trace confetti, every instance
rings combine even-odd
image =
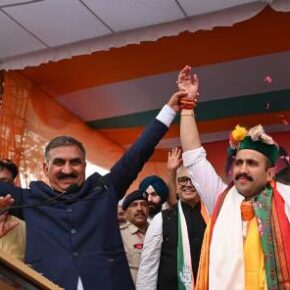
[[[282,124],[287,125],[289,124],[288,120],[286,119],[284,114],[279,114],[280,120]]]
[[[281,119],[286,117],[285,116],[282,112],[280,115],[279,113],[279,116]]]
[[[288,120],[286,120],[285,118],[281,120],[284,125],[288,125],[289,124]]]
[[[264,82],[270,84],[274,81],[272,79],[269,75],[264,78]]]

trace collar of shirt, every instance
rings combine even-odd
[[[131,234],[135,234],[139,233],[144,234],[146,233],[135,225],[129,222],[127,222],[128,227]]]

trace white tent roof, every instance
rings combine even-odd
[[[210,29],[218,25],[228,26],[254,16],[268,4],[278,11],[290,11],[289,0],[266,1],[244,0],[136,0],[38,0],[31,1],[27,0],[0,0],[0,69],[16,69],[38,65],[45,62],[63,59],[76,55],[85,54],[147,40],[154,40],[167,35],[174,35],[187,30],[192,32],[201,29]]]

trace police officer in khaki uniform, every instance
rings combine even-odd
[[[136,190],[130,194],[126,197],[123,203],[123,210],[125,211],[125,215],[127,223],[120,225],[120,229],[123,242],[129,266],[134,283],[136,282],[137,274],[140,262],[141,254],[142,249],[145,235],[148,225],[147,221],[149,213],[148,201],[147,200],[147,195],[144,191]]]

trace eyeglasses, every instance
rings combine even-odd
[[[185,176],[182,176],[177,178],[177,183],[180,185],[185,185],[189,182],[188,181],[192,184],[191,179],[189,177]]]

